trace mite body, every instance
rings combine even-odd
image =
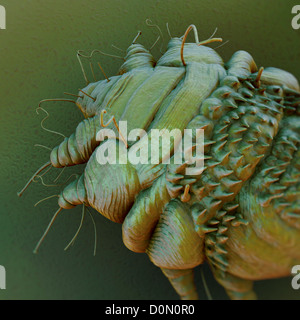
[[[146,252],[153,263],[162,270],[182,299],[198,299],[193,277],[193,269],[207,260],[216,279],[225,289],[231,299],[252,299],[256,297],[252,289],[253,280],[289,276],[292,266],[300,264],[300,222],[299,187],[300,165],[299,160],[300,124],[298,110],[300,99],[300,87],[294,76],[287,72],[276,68],[258,69],[251,55],[244,51],[237,51],[226,64],[216,51],[205,45],[221,39],[210,39],[199,43],[196,28],[190,25],[183,37],[170,39],[167,50],[157,62],[142,45],[134,43],[129,47],[119,74],[108,79],[89,84],[80,91],[86,94],[80,96],[76,102],[86,119],[81,122],[73,134],[52,150],[49,165],[60,168],[86,163],[85,172],[61,192],[58,202],[61,209],[71,209],[78,205],[90,206],[109,219],[122,224],[123,242],[133,252]],[[140,150],[151,137],[151,129],[178,129],[183,133],[185,128],[204,129],[205,140],[204,151],[205,160],[203,172],[194,176],[186,175],[184,169],[194,166],[186,162],[182,164],[152,164],[99,164],[96,154],[99,147],[116,148],[118,161],[127,157],[129,149],[138,146]],[[103,142],[97,139],[97,133],[105,126],[119,134],[118,121],[127,121],[128,130],[143,129],[149,134],[136,142],[129,142],[121,148],[122,139],[109,139]],[[194,28],[196,43],[185,43],[188,32]],[[111,120],[104,126],[104,117]],[[171,143],[171,156],[175,145]],[[161,151],[160,163],[164,155]]]

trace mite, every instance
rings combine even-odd
[[[171,38],[166,51],[157,61],[143,45],[137,43],[138,35],[127,50],[118,74],[100,81],[89,83],[84,71],[87,86],[80,90],[76,104],[82,112],[85,118],[77,127],[74,133],[51,151],[49,162],[38,170],[19,195],[23,193],[30,183],[47,167],[63,168],[80,164],[87,164],[81,175],[62,190],[58,200],[59,208],[37,246],[36,251],[62,209],[71,209],[76,206],[91,207],[111,221],[122,224],[123,243],[132,251],[147,254],[154,265],[160,268],[182,299],[198,299],[193,277],[193,269],[207,261],[216,279],[224,288],[231,299],[256,299],[252,281],[289,276],[293,265],[300,265],[300,167],[299,158],[300,124],[299,118],[300,88],[297,80],[292,74],[277,68],[258,68],[251,55],[244,51],[235,52],[229,61],[225,63],[219,54],[207,45],[223,39],[213,38],[200,42],[195,25],[190,25],[181,38]],[[151,129],[179,129],[183,134],[185,129],[203,129],[205,138],[204,149],[204,169],[200,174],[186,175],[186,168],[193,168],[194,164],[187,162],[177,164],[171,159],[170,164],[162,163],[163,153],[162,149],[159,164],[110,164],[99,164],[96,157],[98,148],[116,148],[118,160],[127,158],[130,147],[140,149],[151,137]],[[97,140],[97,134],[104,126],[119,134],[118,121],[127,121],[128,130],[139,128],[148,132],[147,138],[127,144],[120,134],[118,139],[109,138],[104,141]],[[186,43],[187,35],[194,30],[195,42]],[[174,158],[175,143],[171,142],[171,154]]]

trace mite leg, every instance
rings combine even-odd
[[[82,175],[68,185],[63,189],[59,196],[58,203],[61,208],[66,209],[71,209],[79,205],[83,204],[87,206],[89,206],[87,195],[84,183],[84,175]]]
[[[180,297],[181,300],[198,300],[198,296],[195,285],[194,280],[194,269],[185,269],[181,270],[169,269],[161,268],[161,269],[164,274],[168,279],[177,293]]]
[[[69,209],[81,204],[92,207],[104,216],[113,221],[119,223],[123,223],[125,217],[134,203],[136,195],[140,192],[140,186],[138,176],[136,170],[130,163],[124,164],[117,163],[113,164],[108,163],[104,164],[99,164],[97,154],[100,149],[96,149],[90,157],[83,173],[79,178],[68,185],[62,192],[59,197],[59,206],[65,209]],[[116,159],[124,159],[127,155],[127,150],[118,148],[118,141],[111,139],[103,143],[107,149],[116,149]]]
[[[166,182],[165,175],[163,175],[155,180],[151,188],[148,188],[142,191],[137,197],[134,204],[125,219],[122,228],[123,241],[126,247],[135,252],[145,252],[149,244],[153,232],[158,222],[163,209],[168,203],[171,200],[166,187]]]
[[[213,271],[215,278],[224,288],[230,299],[235,300],[255,300],[258,298],[253,290],[253,281],[249,280],[242,279],[225,272],[214,269],[213,270]]]
[[[63,209],[71,209],[78,205],[87,203],[85,187],[83,181],[83,176],[81,176],[71,183],[66,187],[64,189],[59,196],[58,202],[59,208],[54,215],[44,233],[34,249],[34,253],[37,253],[41,245],[48,233],[57,217]],[[72,243],[75,238],[75,236],[72,240]]]
[[[51,153],[50,158],[51,162],[54,167],[61,168],[67,166],[71,166],[79,164],[86,163],[95,149],[100,143],[100,141],[97,141],[97,133],[101,128],[99,115],[94,117],[86,119],[81,122],[77,127],[75,132],[70,137],[65,139],[61,144],[53,149]]]
[[[69,138],[65,138],[63,142],[60,145],[53,148],[50,154],[50,161],[37,170],[36,172],[30,179],[22,190],[18,192],[18,196],[22,196],[24,192],[39,174],[42,171],[48,167],[51,166],[58,168],[62,168],[79,164],[86,163],[95,149],[100,143],[100,141],[97,141],[97,134],[101,127],[100,120],[100,116],[96,116],[93,118],[89,118],[82,121],[78,126],[75,132]]]
[[[101,119],[101,115],[94,116],[96,117],[86,119],[79,123],[77,127],[75,132],[69,137],[64,139],[64,141],[59,145],[53,148],[50,154],[50,162],[48,162],[39,169],[37,171],[28,182],[25,186],[18,194],[20,197],[28,187],[33,181],[36,176],[42,171],[49,166],[52,166],[58,168],[64,168],[70,166],[87,163],[96,148],[100,145],[101,141],[98,141],[97,137],[98,131],[102,128]]]

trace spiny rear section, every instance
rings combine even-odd
[[[203,102],[200,109],[200,114],[193,119],[187,128],[201,128],[205,130],[205,164],[204,172],[198,176],[185,176],[184,171],[186,166],[169,165],[166,176],[168,190],[171,197],[180,197],[182,201],[187,201],[192,207],[192,214],[197,231],[200,236],[205,238],[205,250],[210,263],[221,270],[225,271],[228,265],[225,244],[228,238],[226,234],[229,227],[248,224],[238,210],[238,204],[234,199],[247,180],[251,178],[262,159],[269,155],[274,138],[277,134],[280,122],[284,113],[284,98],[288,89],[283,87],[267,85],[260,81],[261,74],[255,77],[251,75],[255,70],[254,63],[246,53],[240,52],[235,55],[228,64],[227,76],[222,79],[220,87],[215,90],[210,97]],[[291,198],[295,197],[295,193],[291,193]],[[248,63],[241,63],[242,58]],[[187,196],[186,189],[191,193]]]
[[[280,112],[275,106],[271,107],[271,111],[265,104],[264,110],[261,106],[246,106],[242,105],[237,107],[235,111],[230,111],[224,116],[220,120],[216,125],[212,137],[213,143],[208,154],[212,158],[205,162],[206,169],[197,181],[191,186],[191,191],[194,195],[196,201],[200,201],[199,205],[194,205],[194,216],[197,230],[200,236],[207,234],[205,238],[206,244],[206,253],[208,258],[212,264],[223,270],[227,268],[226,254],[227,252],[224,246],[227,240],[226,232],[230,226],[237,226],[248,223],[243,218],[236,210],[238,206],[234,201],[235,197],[241,189],[243,185],[253,174],[257,165],[269,150],[273,138],[276,134],[279,120]],[[268,112],[264,112],[265,108]]]
[[[283,114],[282,106],[270,99],[264,89],[255,87],[249,80],[241,80],[233,76],[227,76],[222,80],[221,85],[210,97],[203,102],[200,111],[201,115],[194,118],[190,125],[205,130],[205,158],[205,171],[199,176],[194,176],[195,181],[191,185],[192,202],[200,201],[207,210],[207,221],[226,203],[233,201],[245,181],[250,178],[258,164],[270,148],[270,144],[277,133],[279,122]],[[169,190],[172,195],[176,195],[176,189],[182,186],[181,180],[185,182],[183,171],[178,173],[178,168],[173,169],[169,165]],[[172,181],[172,173],[175,175]]]
[[[300,190],[300,185],[299,181],[300,173],[300,167],[299,158],[300,152],[299,147],[300,139],[299,118],[296,116],[289,116],[284,118],[281,124],[281,128],[273,144],[272,150],[259,169],[252,182],[253,187],[257,189],[258,198],[260,203],[263,207],[273,206],[277,214],[287,223],[291,226],[300,229],[300,212],[299,208]]]

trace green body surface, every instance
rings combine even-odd
[[[59,203],[61,208],[69,209],[80,204],[92,207],[110,220],[123,224],[122,229],[124,243],[131,251],[146,252],[153,263],[160,267],[182,299],[196,299],[197,295],[193,281],[193,268],[207,260],[218,282],[222,284],[232,299],[253,299],[252,281],[289,275],[292,266],[300,263],[300,222],[299,187],[300,165],[299,161],[300,121],[298,112],[300,97],[299,83],[291,74],[277,68],[258,69],[251,55],[244,51],[237,51],[226,64],[212,48],[194,43],[183,44],[181,38],[172,38],[167,51],[156,63],[150,53],[142,45],[132,44],[128,50],[118,76],[92,84],[83,89],[90,97],[81,95],[77,103],[87,119],[80,123],[75,133],[51,152],[51,164],[56,167],[87,163],[82,175],[61,193]],[[185,174],[185,169],[193,168],[193,164],[123,164],[121,160],[126,159],[131,148],[139,149],[150,141],[152,129],[168,130],[179,129],[182,134],[186,128],[204,129],[205,140],[204,151],[204,169],[201,174],[190,176]],[[127,151],[122,140],[109,139],[100,143],[96,133],[102,128],[101,115],[105,124],[112,118],[128,122],[128,130],[143,129],[150,134],[135,142],[129,142]],[[109,150],[117,148],[118,163],[101,165],[97,160],[97,153],[101,148]],[[108,127],[118,134],[118,129],[111,121]],[[166,150],[160,145],[160,163]],[[171,157],[175,145],[171,143]]]
[[[123,121],[127,121],[127,127],[128,131],[138,128],[146,130],[152,121],[163,101],[177,85],[185,73],[185,68],[176,68],[156,67],[153,73],[151,73],[149,78],[135,91],[128,102],[120,120]],[[135,118],[131,118],[131,114],[135,114]],[[145,111],[147,111],[147,115],[145,118]],[[153,95],[154,91],[158,94]]]

